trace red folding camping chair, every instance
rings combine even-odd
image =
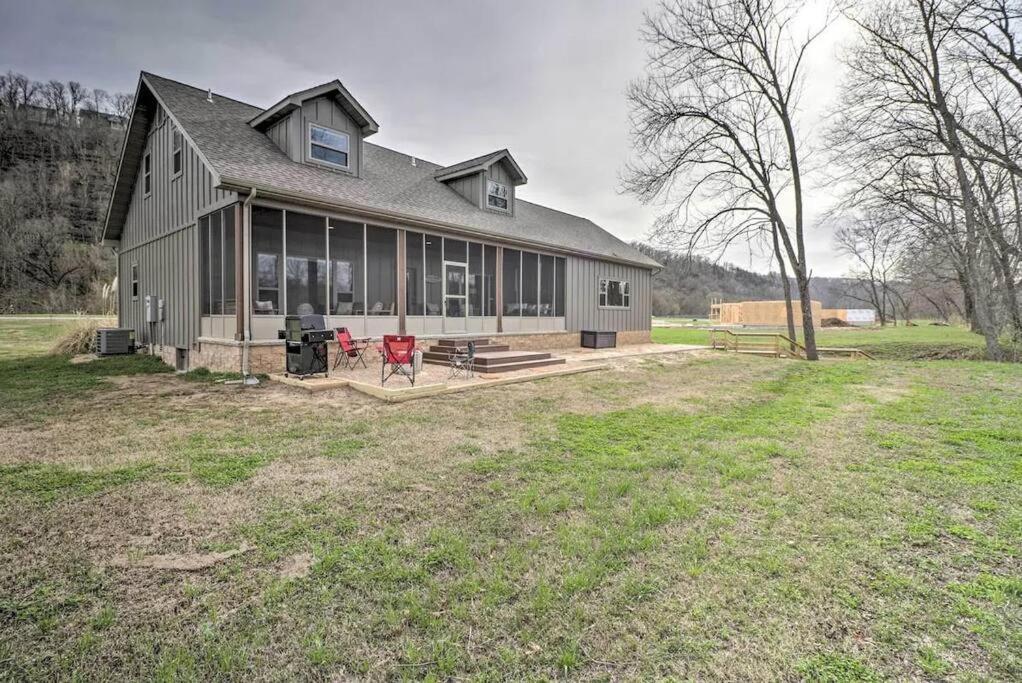
[[[363,366],[367,368],[367,366],[364,355],[369,346],[369,339],[354,339],[347,328],[342,327],[336,328],[335,333],[339,348],[333,367],[334,370],[343,360],[345,369],[354,369],[359,361]]]
[[[396,374],[400,374],[408,378],[414,387],[415,377],[414,359],[415,347],[415,337],[402,335],[384,335],[382,348],[381,387],[386,380]]]

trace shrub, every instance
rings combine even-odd
[[[51,349],[52,355],[75,355],[95,352],[95,346],[96,330],[101,327],[109,326],[109,321],[92,318],[83,318],[74,322],[60,337]]]

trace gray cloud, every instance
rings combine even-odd
[[[372,141],[439,163],[449,163],[507,146],[530,177],[521,197],[590,218],[626,240],[644,238],[657,211],[619,193],[619,176],[630,153],[624,92],[629,81],[641,73],[645,52],[637,37],[646,1],[470,2],[199,2],[151,3],[50,1],[5,3],[0,9],[0,68],[20,71],[37,79],[73,79],[112,91],[133,91],[139,70],[151,71],[258,105],[269,105],[286,93],[339,77],[381,124],[381,132]],[[811,234],[817,274],[841,274],[845,262],[829,253],[829,232]],[[726,255],[738,265],[750,266],[749,250],[744,247]],[[750,263],[759,270],[769,269],[769,259],[755,253]],[[834,74],[825,64],[813,72]]]

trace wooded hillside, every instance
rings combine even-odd
[[[132,100],[128,95],[109,96],[101,90],[91,90],[75,82],[37,82],[10,72],[0,76],[0,312],[108,312],[113,301],[103,289],[109,290],[114,277],[112,252],[99,246],[106,208],[123,134],[123,121]]]

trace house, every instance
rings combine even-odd
[[[277,371],[282,365],[282,347],[276,336],[287,314],[326,314],[331,327],[347,326],[355,335],[412,334],[425,338],[462,335],[507,336],[515,348],[561,348],[578,345],[581,329],[616,330],[620,343],[648,341],[651,323],[650,279],[658,264],[588,220],[517,198],[528,176],[506,148],[444,167],[368,142],[380,125],[338,80],[291,94],[265,109],[145,72],[141,73],[106,220],[104,238],[118,253],[120,325],[136,329],[136,338],[176,366],[236,370],[244,364],[254,372]]]

